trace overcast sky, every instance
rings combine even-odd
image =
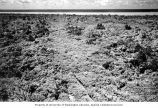
[[[151,9],[158,8],[158,0],[0,0],[0,9],[137,9],[147,9],[147,8]]]

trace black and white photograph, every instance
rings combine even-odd
[[[0,103],[11,102],[94,102],[133,102],[158,102],[158,0],[0,0]]]

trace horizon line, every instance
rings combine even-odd
[[[0,12],[158,12],[158,9],[0,9]]]

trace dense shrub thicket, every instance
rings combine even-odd
[[[2,31],[0,35],[1,41],[2,39],[6,41],[2,41],[4,42],[0,44],[3,46],[6,46],[11,44],[14,43],[18,42],[22,40],[30,41],[34,41],[35,39],[40,37],[49,35],[49,25],[45,18],[40,18],[33,16],[31,17],[33,18],[28,17],[27,19],[27,17],[21,18],[11,18],[15,16],[8,16],[9,18],[5,19],[3,18],[7,16],[5,16],[1,18],[1,31]]]
[[[25,46],[22,46],[28,42],[33,42],[38,38],[43,37],[47,37],[49,34],[49,24],[45,17],[36,15],[25,16],[21,15],[1,15],[0,20],[0,73],[1,83],[0,92],[0,101],[6,101],[12,96],[17,96],[17,93],[13,94],[14,91],[18,92],[15,90],[12,91],[9,89],[13,87],[9,86],[7,82],[5,81],[8,77],[11,81],[16,80],[12,82],[10,83],[18,82],[22,77],[26,77],[28,72],[34,69],[34,67],[38,64],[36,63],[37,61],[32,57],[37,53],[35,50],[29,51],[31,50],[26,50]],[[24,93],[24,97],[23,98],[26,96],[30,97],[28,92],[25,90],[20,89],[20,83],[19,85],[13,86],[14,90],[15,89],[19,89],[22,92],[21,95]],[[30,91],[34,91],[32,87],[30,87]]]

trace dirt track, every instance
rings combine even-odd
[[[126,79],[122,79],[123,75],[119,75],[119,71],[123,71],[121,66],[124,66],[124,57],[120,56],[115,56],[115,53],[118,53],[114,51],[109,52],[114,54],[115,57],[111,56],[111,58],[105,54],[99,54],[98,52],[102,50],[102,44],[92,45],[87,45],[86,43],[86,39],[82,33],[82,36],[74,36],[69,34],[61,27],[53,37],[52,35],[54,42],[53,40],[54,49],[62,55],[62,56],[59,60],[64,66],[75,69],[70,71],[68,76],[73,79],[72,81],[75,80],[72,84],[70,79],[70,85],[68,89],[69,91],[69,97],[70,101],[74,101],[74,100],[78,101],[143,101],[147,99],[144,99],[150,97],[149,100],[151,97],[151,100],[156,97],[154,93],[152,96],[152,91],[153,92],[156,92],[156,89],[151,91],[148,89],[152,89],[148,84],[150,79],[145,78],[142,83],[140,80],[128,81]],[[109,60],[110,58],[115,64],[114,70],[113,71],[105,70],[103,66],[101,65],[105,63],[105,61]],[[116,37],[110,39],[117,42],[117,41]],[[107,43],[111,42],[107,38]],[[73,99],[73,100],[70,99],[72,95]],[[140,83],[143,85],[139,86],[139,84]],[[103,44],[107,44],[103,42],[102,42]],[[70,86],[73,85],[73,88]],[[118,40],[120,40],[119,36]],[[145,81],[147,81],[147,85],[146,83]],[[96,25],[91,25],[94,26]],[[72,90],[75,89],[74,91]]]

